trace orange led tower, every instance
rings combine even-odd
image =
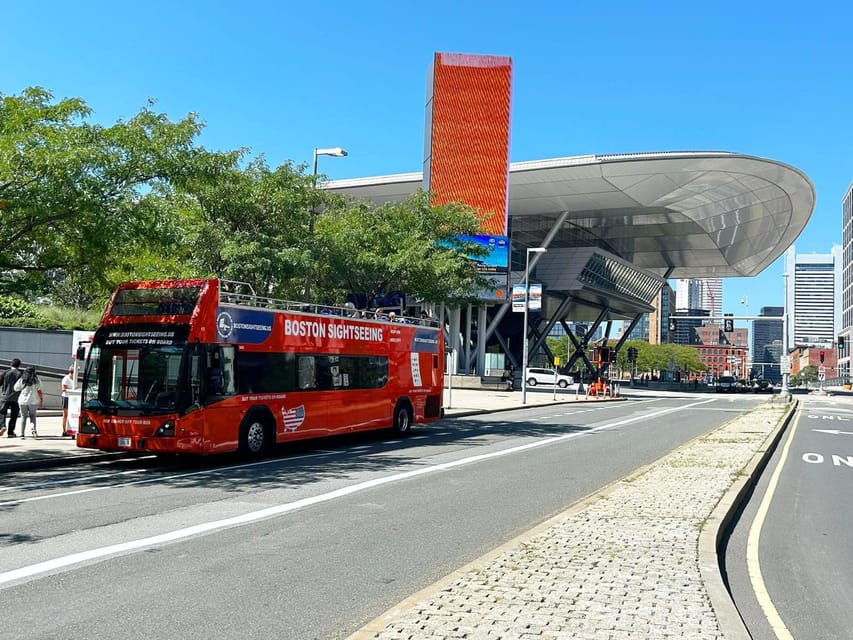
[[[431,192],[435,203],[461,201],[477,209],[481,216],[481,229],[484,234],[503,236],[507,234],[509,154],[509,127],[512,63],[509,57],[446,53],[436,53],[428,82],[426,110],[426,132],[424,170],[424,188]]]

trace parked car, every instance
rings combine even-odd
[[[738,391],[738,387],[737,380],[732,375],[722,375],[717,378],[716,387],[716,393],[734,393]]]
[[[753,381],[752,388],[753,393],[774,393],[774,388],[773,384],[769,381],[764,379],[757,379]]]
[[[526,382],[527,386],[536,386],[537,384],[548,385],[553,385],[555,381],[555,370],[544,368],[528,368],[526,371]],[[562,374],[556,374],[556,383],[559,388],[565,388],[574,383],[573,377]]]

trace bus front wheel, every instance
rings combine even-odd
[[[246,417],[241,425],[239,439],[239,449],[241,453],[252,456],[259,456],[265,453],[271,443],[270,433],[266,423],[260,415],[255,415]]]
[[[407,434],[410,432],[413,421],[413,413],[411,407],[408,402],[402,401],[397,403],[394,411],[393,420],[393,429],[395,433],[402,435]]]

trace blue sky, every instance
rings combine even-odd
[[[0,44],[0,93],[13,94],[35,84],[51,90],[57,98],[80,97],[94,110],[93,120],[106,124],[134,115],[151,97],[173,120],[195,111],[207,125],[199,142],[211,149],[248,148],[275,166],[288,160],[310,164],[314,147],[342,146],[350,152],[347,158],[320,157],[320,172],[334,179],[420,171],[423,154],[426,75],[435,51],[506,55],[513,59],[511,161],[522,161],[575,155],[680,150],[724,150],[770,158],[798,167],[813,181],[818,203],[808,226],[795,243],[798,253],[826,253],[841,240],[841,197],[853,178],[853,37],[853,4],[844,2],[806,4],[787,1],[707,2],[505,2],[432,1],[288,3],[272,2],[68,2],[22,0],[4,7],[4,31]],[[723,311],[743,315],[747,296],[751,315],[763,306],[782,305],[782,259],[754,278],[725,279]]]

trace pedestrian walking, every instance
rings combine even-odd
[[[61,390],[62,424],[62,437],[67,435],[68,399],[68,391],[74,389],[75,385],[74,377],[75,367],[73,364],[69,366],[68,372],[62,379],[60,384]]]
[[[18,402],[20,408],[21,420],[21,438],[26,438],[26,425],[28,418],[31,424],[31,434],[33,438],[38,437],[36,416],[38,408],[43,407],[43,393],[41,383],[34,367],[29,365],[14,385],[14,390],[19,393]]]
[[[20,367],[21,362],[18,358],[14,358],[11,362],[10,369],[4,372],[2,386],[0,386],[0,403],[2,403],[0,410],[4,423],[8,414],[8,429],[5,423],[0,431],[0,436],[7,431],[7,437],[11,438],[16,437],[15,428],[20,410],[18,400],[20,392],[15,390],[15,386],[22,374]]]

